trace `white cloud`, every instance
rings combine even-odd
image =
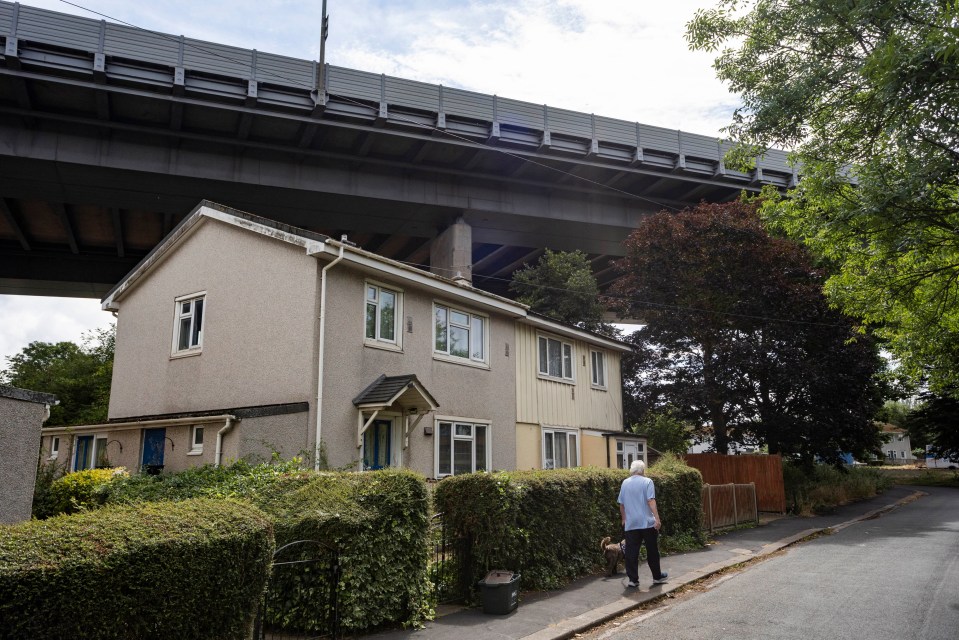
[[[0,331],[0,369],[6,368],[7,358],[18,353],[31,342],[37,341],[48,342],[70,341],[80,343],[84,333],[109,326],[115,320],[111,314],[101,310],[98,300],[87,299],[0,295],[0,317],[2,324]]]
[[[687,51],[683,28],[696,9],[714,4],[706,0],[461,0],[327,0],[331,23],[326,60],[331,64],[412,79],[703,134],[718,135],[738,103],[714,77],[711,55]],[[228,0],[183,1],[76,0],[75,4],[53,0],[24,0],[23,4],[100,19],[85,8],[143,28],[299,58],[318,59],[321,4],[319,0]],[[0,364],[31,341],[79,340],[82,332],[108,324],[111,318],[92,300],[0,296]]]

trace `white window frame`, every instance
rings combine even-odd
[[[175,298],[173,328],[172,357],[180,357],[196,355],[202,353],[203,338],[208,310],[207,295],[205,291],[181,296]],[[190,320],[189,328],[190,336],[187,348],[180,349],[181,323],[185,318]],[[202,307],[200,315],[200,325],[197,330],[194,324],[196,317],[196,301],[202,301]],[[190,311],[183,313],[182,304],[190,301]],[[196,344],[192,344],[195,335]]]
[[[204,425],[192,425],[190,431],[190,448],[186,455],[199,455],[203,453],[205,432]],[[197,434],[200,433],[200,442],[197,444]]]
[[[607,355],[604,351],[594,350],[590,350],[591,387],[599,389],[608,389],[608,378]],[[597,360],[600,365],[597,367]]]
[[[490,319],[488,315],[469,311],[461,307],[434,301],[433,306],[432,327],[433,356],[437,359],[487,368],[489,364]],[[468,331],[468,356],[464,357],[450,353],[450,346],[451,342],[448,330],[445,350],[439,350],[437,343],[437,315],[439,308],[446,311],[446,327],[454,326]],[[482,357],[476,357],[474,352],[476,324],[478,320],[482,325]],[[455,312],[468,317],[468,324],[454,322],[452,316]]]
[[[78,439],[82,437],[92,436],[93,440],[90,465],[83,469],[97,469],[98,455],[101,451],[97,444],[102,441],[102,454],[105,458],[107,454],[107,448],[110,441],[108,433],[82,433],[74,436],[73,445],[71,452],[70,468],[71,472],[77,471],[76,464],[76,456]]]
[[[575,383],[575,347],[573,343],[566,341],[554,336],[541,333],[537,335],[537,371],[540,378],[559,381],[569,383]],[[549,343],[551,341],[560,344],[560,361],[561,371],[559,376],[549,372]],[[543,341],[545,341],[547,350],[546,355],[546,370],[542,369],[544,364],[542,351],[543,345]],[[567,364],[569,365],[567,373]]]
[[[60,445],[60,436],[51,436],[51,442],[50,447],[49,460],[54,460],[58,459],[59,455]]]
[[[487,471],[491,470],[492,432],[490,421],[470,418],[447,416],[437,416],[434,420],[434,463],[435,477],[440,478],[455,475],[454,462],[455,442],[470,441],[472,444],[471,449],[472,453],[471,468],[470,472]],[[440,448],[442,424],[449,424],[451,429],[449,449],[446,453],[449,457],[449,473],[440,473]],[[477,470],[476,439],[476,427],[481,427],[485,429],[485,460],[483,460],[484,468]],[[469,426],[471,430],[470,435],[457,435],[456,428],[458,426]]]
[[[390,285],[386,285],[372,280],[364,281],[363,295],[363,329],[364,343],[369,346],[396,350],[400,350],[402,346],[403,290]],[[394,295],[395,299],[394,306],[393,339],[384,338],[381,333],[381,304],[382,294],[384,290]],[[374,336],[367,336],[367,311],[372,302],[376,306]],[[369,290],[372,288],[376,290],[376,299],[371,301],[369,297]]]
[[[541,438],[541,463],[543,469],[570,468],[574,468],[582,466],[581,448],[582,435],[578,430],[552,427],[543,427]],[[557,467],[555,461],[555,440],[556,436],[565,437],[566,443],[567,460],[565,465]],[[553,459],[547,459],[547,434],[553,439],[554,455]],[[569,453],[574,452],[576,457],[575,464],[570,464]],[[575,438],[575,447],[570,447],[569,441],[571,436]]]

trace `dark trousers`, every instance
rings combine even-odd
[[[661,578],[660,557],[658,546],[658,532],[654,527],[625,531],[625,545],[624,556],[626,573],[630,581],[639,583],[638,569],[640,554],[640,545],[645,543],[647,554],[647,563],[651,571],[654,580]]]

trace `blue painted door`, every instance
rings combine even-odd
[[[364,434],[363,463],[364,469],[372,470],[381,469],[390,465],[391,455],[392,421],[386,420],[377,420],[369,426]]]
[[[145,467],[159,467],[164,464],[165,432],[165,428],[157,428],[144,430],[142,464]]]
[[[92,467],[93,442],[94,438],[91,434],[87,436],[77,436],[75,445],[74,462],[74,470],[78,471],[90,468]]]

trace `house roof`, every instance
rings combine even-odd
[[[436,409],[440,406],[412,373],[398,376],[391,376],[381,375],[353,399],[353,403],[357,408],[374,410],[379,409],[385,409],[398,403],[405,408],[414,408],[418,410],[429,411]]]
[[[359,248],[348,242],[334,240],[330,237],[208,201],[203,200],[132,270],[101,300],[103,310],[117,311],[122,298],[161,263],[174,252],[177,246],[208,220],[214,220],[267,237],[302,247],[307,255],[326,260],[332,260],[341,257],[355,268],[368,272],[384,275],[432,290],[438,297],[461,301],[479,309],[497,312],[556,333],[601,345],[613,350],[628,351],[633,348],[628,344],[577,328],[531,312],[527,305],[476,288],[466,281],[449,279]]]
[[[57,397],[52,394],[22,389],[16,387],[5,385],[0,385],[0,397],[4,397],[12,399],[41,404],[53,405],[58,404]]]

